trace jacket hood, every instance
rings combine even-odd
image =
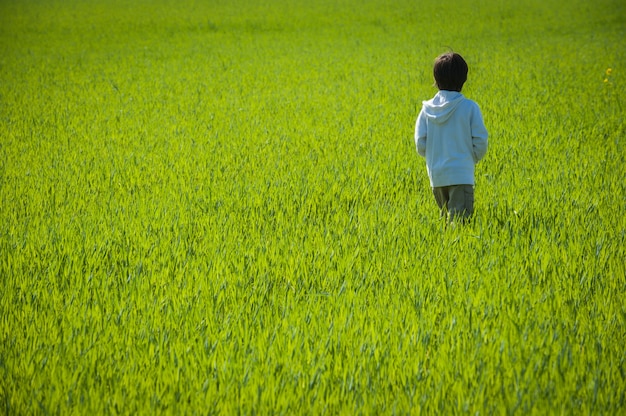
[[[422,102],[424,113],[429,120],[439,124],[445,123],[454,112],[459,104],[463,101],[464,97],[460,92],[452,91],[440,90],[431,100]]]

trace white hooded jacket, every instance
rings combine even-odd
[[[488,144],[488,135],[478,104],[464,97],[460,92],[441,90],[430,100],[424,102],[416,123],[415,138],[418,153],[426,159],[428,175],[432,187],[440,187],[454,185],[474,185],[474,172],[475,164],[485,156]]]

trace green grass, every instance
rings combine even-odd
[[[463,1],[251,1],[3,0],[0,4],[0,410],[4,414],[422,414],[626,414],[626,219],[625,162],[626,10],[622,1],[488,0],[474,4]],[[477,167],[476,216],[466,227],[444,227],[429,188],[425,165],[415,150],[412,133],[421,102],[433,96],[432,61],[449,47],[462,54],[471,66],[464,94],[480,104],[490,136],[489,154]]]

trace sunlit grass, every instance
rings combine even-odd
[[[358,4],[335,2],[126,2],[101,0],[87,4],[55,1],[0,4],[0,233],[0,407],[7,414],[268,413],[288,414],[623,413],[626,387],[625,221],[623,88],[624,84],[624,5],[608,0],[595,4],[527,0],[518,4],[483,2],[479,5],[399,2],[392,6],[374,0]],[[413,126],[422,101],[433,96],[431,61],[449,46],[462,53],[471,67],[465,94],[480,104],[490,135],[490,151],[477,168],[476,216],[466,227],[448,227],[439,219],[423,164],[413,145]]]

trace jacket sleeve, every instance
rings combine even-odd
[[[474,163],[478,163],[485,155],[488,147],[488,133],[484,124],[481,112],[478,106],[476,105],[471,117],[471,122],[472,142]]]
[[[415,134],[415,142],[418,154],[423,157],[427,156],[426,155],[427,127],[426,118],[422,110],[419,115],[416,123]]]

